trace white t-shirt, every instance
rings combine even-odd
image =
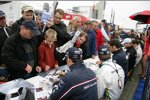
[[[141,61],[143,54],[143,53],[140,43],[135,49],[137,53],[136,60],[136,61],[135,68],[140,61]]]
[[[104,99],[104,93],[105,93],[109,94],[106,96],[108,97],[112,100],[116,100],[119,99],[120,96],[124,87],[124,81],[125,75],[123,70],[122,67],[115,63],[110,59],[111,60],[108,60],[102,63],[102,66],[98,69],[96,73],[97,75],[98,81],[97,79],[98,95],[99,100],[102,96]],[[116,71],[115,72],[116,68],[118,72],[118,75]],[[119,78],[119,83],[118,81]],[[106,90],[107,88],[107,92]]]

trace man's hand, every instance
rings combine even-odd
[[[60,67],[57,65],[55,65],[55,68],[58,69]]]
[[[95,59],[96,56],[94,55],[92,55],[92,59]]]
[[[40,66],[36,66],[36,71],[40,73],[42,70]]]
[[[97,63],[98,65],[102,63],[101,61],[96,61],[96,65]]]
[[[47,23],[47,27],[50,28],[53,24],[54,26],[54,23],[53,18],[51,21],[50,19]]]
[[[32,68],[28,63],[25,69],[27,72],[27,73],[31,73],[32,72]]]
[[[50,66],[46,65],[45,67],[45,71],[46,71],[50,70]]]

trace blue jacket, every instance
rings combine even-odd
[[[59,82],[53,85],[53,91],[52,89],[51,99],[49,100],[98,100],[97,87],[97,82],[95,73],[90,69],[86,68],[84,64],[80,63],[77,63],[70,66],[70,70],[72,70],[64,76]]]
[[[121,49],[112,53],[114,54],[112,58],[114,62],[115,62],[120,65],[123,69],[126,75],[128,72],[128,60],[126,58],[126,53]]]
[[[87,49],[87,56],[90,57],[93,55],[96,55],[96,39],[95,32],[91,29],[87,31],[88,36]]]
[[[127,56],[125,52],[121,49],[112,53],[115,55],[112,56],[113,62],[115,62],[122,67],[125,73],[125,85],[127,81],[128,65],[128,59],[125,57]]]

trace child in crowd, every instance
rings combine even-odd
[[[58,68],[58,63],[55,57],[54,52],[55,47],[54,42],[55,42],[57,38],[57,34],[55,30],[51,29],[48,29],[45,34],[45,39],[41,44],[38,49],[39,55],[39,66],[45,71],[47,71],[51,69]]]

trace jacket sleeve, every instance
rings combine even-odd
[[[100,40],[99,45],[103,45],[104,43],[104,38],[102,34],[101,30],[99,30],[100,38]]]
[[[4,62],[8,67],[9,69],[18,70],[25,70],[27,63],[23,61],[18,60],[15,55],[17,52],[18,51],[15,51],[16,46],[14,42],[14,41],[9,38],[8,38],[5,43],[2,50],[2,56],[4,60]]]
[[[38,51],[38,59],[39,65],[44,71],[45,69],[45,67],[46,65],[44,61],[44,48],[41,46],[39,46]]]
[[[132,50],[132,51],[129,56],[128,63],[129,61],[129,66],[131,67],[135,67],[134,66],[136,62],[136,54],[137,56],[136,50]]]
[[[97,81],[98,93],[98,97],[99,99],[102,98],[105,92],[105,89],[110,85],[112,81],[111,76],[113,76],[109,73],[111,72],[106,71],[102,70],[104,71],[100,70],[97,72],[97,79],[98,77]]]
[[[93,31],[92,43],[92,49],[91,47],[92,51],[92,55],[96,55],[96,37],[94,32]]]
[[[57,33],[57,37],[63,40],[67,40],[66,41],[70,40],[70,37],[68,33],[67,35],[67,29],[64,29],[65,31],[66,32],[62,31],[63,30],[59,28],[55,25],[51,26],[51,28],[55,30]],[[66,28],[65,26],[64,28]]]
[[[52,93],[50,97],[51,99],[49,100],[68,100],[68,99],[71,95],[70,96],[71,92],[71,85],[67,78],[68,77],[65,77],[63,78],[58,82],[53,85]]]
[[[18,27],[16,26],[18,26],[16,22],[12,25],[11,30],[12,35],[13,34],[17,32],[18,30],[17,31]],[[19,29],[20,29],[20,28],[19,27]]]

